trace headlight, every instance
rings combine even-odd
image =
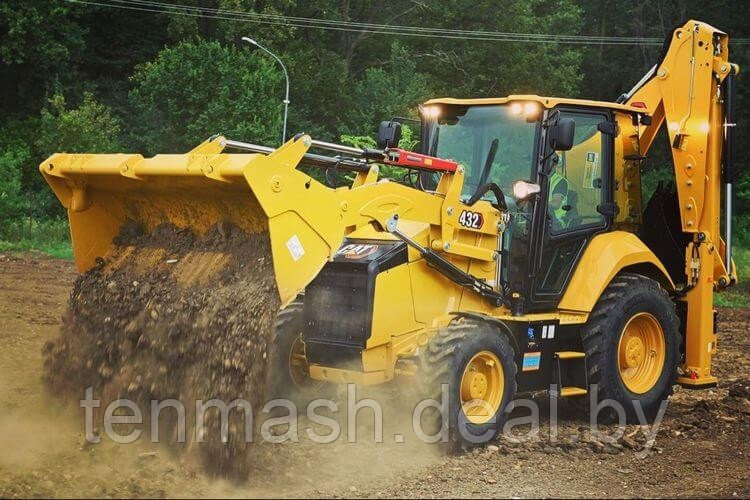
[[[431,119],[437,119],[440,114],[440,108],[437,106],[432,105],[434,106],[427,106],[423,108],[423,114],[426,118]]]
[[[539,104],[535,102],[526,102],[524,105],[524,113],[527,118],[536,118],[539,113]]]
[[[540,103],[533,101],[515,101],[510,103],[509,107],[509,111],[512,116],[522,116],[529,120],[535,120],[539,117],[540,111]]]
[[[537,184],[524,181],[517,181],[513,186],[513,191],[514,197],[518,200],[523,200],[534,194],[538,194],[541,190],[540,186]]]

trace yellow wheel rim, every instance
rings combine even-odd
[[[652,389],[658,380],[664,367],[666,351],[664,332],[659,322],[653,315],[643,312],[633,316],[624,327],[618,345],[618,369],[621,379],[628,390],[637,394],[643,394]]]
[[[309,378],[309,366],[306,359],[306,353],[305,344],[301,333],[293,342],[290,350],[288,364],[289,373],[292,380],[297,389],[304,389],[320,387],[323,382]]]
[[[460,385],[460,398],[463,412],[471,423],[480,424],[488,422],[497,412],[500,407],[504,391],[504,374],[502,365],[499,359],[494,353],[487,351],[481,351],[472,357],[463,372]]]

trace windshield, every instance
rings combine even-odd
[[[513,183],[518,180],[531,180],[533,150],[537,122],[527,122],[526,117],[508,105],[495,105],[491,106],[440,106],[438,118],[428,125],[428,142],[430,155],[453,160],[464,166],[466,170],[466,175],[462,195],[469,198],[479,186],[488,182],[493,182],[500,186],[506,195],[511,195]]]

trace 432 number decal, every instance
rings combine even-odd
[[[484,221],[481,213],[463,210],[460,215],[458,220],[459,224],[465,227],[473,229],[480,229],[482,226]]]

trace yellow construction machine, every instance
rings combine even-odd
[[[520,95],[482,99],[438,98],[421,105],[421,149],[417,153],[397,148],[401,126],[393,121],[381,123],[378,148],[366,150],[319,141],[301,133],[275,150],[216,135],[186,154],[161,154],[147,159],[138,154],[55,154],[41,164],[40,171],[68,211],[77,268],[83,273],[113,250],[113,240],[127,220],[151,229],[165,222],[200,233],[225,220],[249,232],[269,231],[277,287],[286,320],[278,323],[274,378],[290,386],[316,387],[315,382],[378,384],[400,377],[415,377],[435,395],[448,386],[452,424],[463,418],[474,435],[500,427],[506,405],[519,392],[552,388],[557,397],[585,397],[596,384],[598,398],[616,400],[634,420],[637,407],[652,416],[676,383],[694,388],[716,385],[710,362],[717,349],[713,294],[737,281],[731,258],[733,87],[739,68],[728,60],[728,35],[702,22],[690,21],[670,33],[660,60],[631,91],[612,102]],[[646,204],[641,197],[641,166],[660,128],[668,131],[674,167],[674,189],[661,187]],[[352,185],[331,187],[309,176],[300,166],[351,171]],[[378,178],[384,164],[408,170],[404,181]],[[335,151],[337,156],[313,154],[310,149]]]

